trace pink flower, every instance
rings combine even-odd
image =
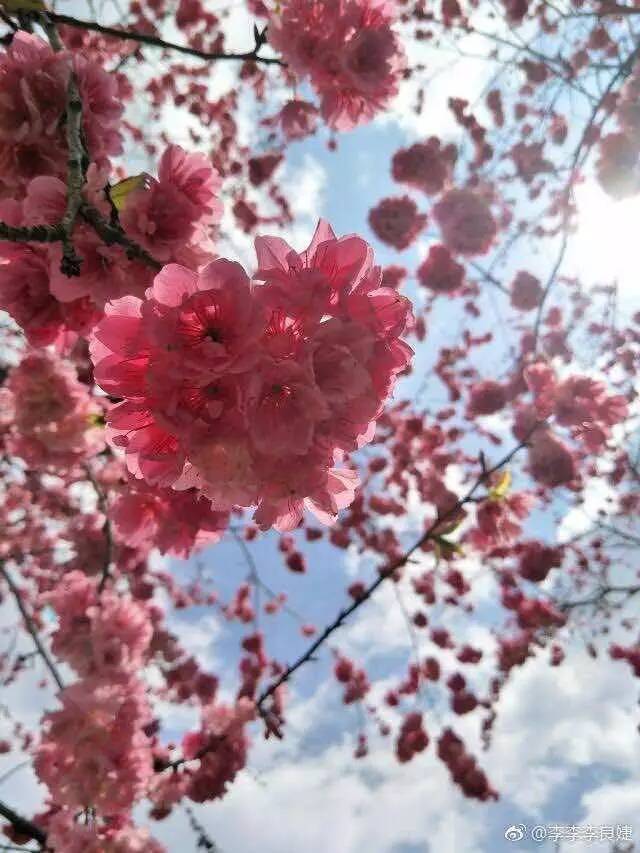
[[[399,289],[406,278],[408,274],[406,268],[396,265],[390,265],[382,269],[382,279],[381,283],[383,287],[388,288]]]
[[[552,488],[569,483],[575,479],[577,475],[574,458],[568,447],[547,430],[538,430],[533,434],[529,451],[529,465],[532,476],[543,485]]]
[[[370,227],[381,241],[399,250],[404,250],[413,243],[421,231],[426,227],[427,217],[419,213],[416,205],[410,197],[405,195],[401,197],[387,198],[380,201],[377,206],[370,210],[368,219]]]
[[[116,80],[95,64],[77,54],[71,55],[67,51],[54,52],[42,39],[19,30],[0,59],[0,160],[3,164],[0,194],[11,194],[35,175],[47,174],[64,177],[66,169],[66,148],[63,119],[66,107],[67,82],[70,69],[74,67],[83,103],[83,128],[90,156],[94,161],[103,160],[107,155],[119,153],[121,146],[118,124],[123,108],[118,95]]]
[[[46,596],[46,601],[54,607],[59,623],[52,645],[53,653],[70,664],[81,676],[97,676],[103,679],[115,678],[125,673],[133,675],[145,664],[152,633],[152,627],[149,614],[145,607],[128,598],[104,591],[99,596],[96,590],[96,581],[79,571],[66,573],[54,591]]]
[[[308,509],[323,523],[328,525],[333,523],[339,511],[353,502],[359,481],[355,472],[345,468],[330,468],[331,461],[319,453],[306,459],[307,468],[279,464],[277,460],[268,460],[263,472],[265,484],[254,518],[263,530],[275,525],[278,530],[285,531],[295,529],[302,519],[304,509]]]
[[[210,501],[198,495],[193,489],[179,492],[169,489],[150,488],[138,481],[127,485],[127,489],[114,500],[109,513],[117,538],[130,547],[151,546],[157,547],[161,552],[186,557],[194,550],[219,541],[227,526],[229,517],[227,512],[217,512],[212,509]]]
[[[445,193],[433,208],[433,216],[441,229],[443,242],[451,251],[470,256],[487,253],[497,233],[497,225],[489,206],[482,196],[473,190],[463,188],[452,189]]]
[[[321,219],[308,249],[298,254],[282,239],[275,237],[256,237],[255,244],[258,266],[255,278],[264,281],[267,287],[259,294],[270,307],[280,307],[292,316],[299,317],[306,322],[315,323],[334,306],[345,299],[372,270],[372,250],[364,240],[354,235],[337,239],[329,224]]]
[[[157,179],[150,178],[127,196],[120,214],[120,220],[127,233],[160,261],[174,261],[190,265],[198,265],[209,259],[212,251],[211,230],[221,217],[222,207],[216,196],[220,188],[220,180],[209,159],[203,154],[188,154],[177,145],[169,145],[160,159]]]
[[[73,56],[74,69],[78,80],[78,86],[82,103],[83,128],[88,152],[93,161],[100,162],[108,155],[116,155],[122,153],[122,141],[118,126],[123,110],[118,84],[117,77],[107,72],[77,52]]]
[[[201,729],[197,732],[188,733],[183,739],[183,753],[187,759],[196,758],[202,750],[198,765],[192,773],[187,790],[187,795],[196,802],[204,802],[222,797],[226,791],[227,787],[246,764],[249,742],[245,729],[246,724],[253,719],[255,712],[251,701],[243,697],[233,706],[214,704],[203,707]]]
[[[367,328],[351,321],[333,318],[320,326],[312,341],[313,353],[312,358],[313,372],[317,385],[327,402],[334,410],[367,394],[375,394],[371,375],[367,367],[374,355],[375,339]],[[378,405],[377,397],[373,406]]]
[[[524,271],[520,271],[516,275],[511,285],[511,305],[515,308],[522,311],[527,311],[532,310],[539,305],[543,294],[543,289],[539,280],[528,272]]]
[[[605,135],[599,142],[599,158],[596,163],[596,172],[598,181],[606,192],[614,198],[619,199],[628,197],[640,191],[640,146],[636,135],[623,132],[615,132]]]
[[[269,22],[269,42],[279,51],[294,73],[302,77],[308,77],[321,98],[321,111],[325,121],[335,130],[346,130],[370,120],[378,111],[385,108],[397,91],[405,57],[393,28],[392,4],[375,0],[320,0],[311,4],[303,0],[287,0]]]
[[[103,447],[102,430],[96,425],[102,414],[101,407],[89,397],[86,386],[79,382],[72,367],[47,351],[27,352],[17,367],[12,369],[6,386],[13,399],[13,425],[8,441],[11,450],[33,467],[52,465],[62,467],[70,465],[98,452]]]
[[[69,63],[64,54],[55,54],[45,42],[36,36],[19,31],[0,59],[0,87],[2,91],[0,102],[0,161],[6,161],[6,168],[2,168],[2,181],[17,186],[34,175],[48,173],[61,174],[65,164],[65,152],[60,133],[59,124],[65,110]]]
[[[562,548],[545,546],[537,540],[523,543],[523,549],[520,556],[518,571],[521,577],[533,582],[542,582],[553,568],[562,566],[563,552]]]
[[[528,143],[520,142],[511,148],[509,153],[515,165],[518,176],[527,184],[531,184],[536,176],[553,171],[554,166],[552,162],[543,156],[544,150],[544,142],[526,144]],[[547,66],[541,66],[546,69]]]
[[[461,288],[465,279],[465,270],[463,266],[455,261],[446,247],[439,244],[431,246],[428,256],[417,270],[417,276],[421,285],[428,288],[436,293],[453,294]]]
[[[287,140],[291,141],[303,138],[315,132],[318,116],[317,110],[313,105],[306,101],[298,99],[294,99],[287,102],[282,109],[279,115],[282,130]]]
[[[282,161],[284,155],[277,153],[272,153],[257,157],[253,157],[248,160],[248,171],[250,183],[254,186],[260,186],[270,179]]]
[[[591,452],[599,450],[611,436],[611,427],[625,419],[628,410],[625,398],[619,395],[607,395],[605,384],[585,376],[570,376],[555,388],[554,412],[558,424],[573,427],[575,435],[580,438]]]
[[[39,777],[48,787],[56,803],[78,811],[93,806],[102,816],[116,815],[128,811],[136,800],[142,797],[153,775],[150,744],[142,729],[151,719],[143,684],[136,679],[107,682],[96,679],[84,679],[65,688],[60,695],[61,709],[46,714],[43,720],[44,734],[33,761]]]
[[[637,64],[632,73],[625,81],[620,92],[621,96],[617,106],[617,118],[622,129],[631,135],[636,134],[640,131],[640,103],[639,99],[640,89],[640,75]]]
[[[292,361],[282,361],[272,364],[267,364],[249,380],[247,391],[247,416],[253,444],[258,452],[269,455],[282,456],[286,453],[298,455],[304,454],[311,448],[316,425],[329,417],[329,408],[320,390],[316,385],[311,371]]]
[[[505,386],[493,380],[485,380],[473,386],[469,401],[469,413],[472,417],[480,415],[480,416],[489,415],[501,410],[506,405],[507,399],[507,390]]]
[[[455,163],[457,153],[455,146],[449,145],[442,149],[439,138],[431,137],[424,142],[414,144],[406,149],[400,149],[394,154],[392,162],[392,175],[394,180],[420,190],[429,195],[434,195],[442,191],[446,182],[450,179],[452,168]]]
[[[533,500],[531,496],[525,493],[517,493],[501,499],[495,499],[490,497],[479,506],[476,515],[476,528],[470,531],[469,538],[473,545],[481,550],[512,543],[521,533],[522,527],[520,521],[528,516],[533,505]]]
[[[61,341],[67,331],[84,331],[95,321],[95,309],[87,298],[77,299],[63,305],[52,295],[47,255],[42,250],[20,245],[5,253],[4,245],[0,243],[0,308],[7,311],[23,330],[29,342],[35,346],[44,346]]]
[[[94,822],[90,825],[79,821],[73,811],[68,809],[62,809],[47,820],[47,845],[56,853],[165,853],[165,848],[150,837],[148,831],[119,820],[100,826]]]
[[[409,761],[417,754],[425,750],[429,743],[429,737],[423,726],[422,714],[418,712],[410,712],[404,717],[400,728],[396,745],[396,755],[400,763],[405,763]]]

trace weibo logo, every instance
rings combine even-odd
[[[526,831],[526,824],[515,824],[508,827],[505,831],[504,836],[506,840],[511,841],[519,841],[523,839],[525,835]]]

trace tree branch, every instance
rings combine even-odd
[[[64,232],[61,223],[53,225],[41,225],[16,227],[0,221],[0,238],[6,240],[14,242],[30,242],[53,243],[62,241],[64,238]]]
[[[598,114],[605,104],[612,90],[619,81],[629,74],[640,53],[640,45],[637,46],[622,63],[611,79],[593,108],[591,114],[572,157],[568,180],[561,195],[561,203],[564,207],[564,212],[562,225],[563,235],[559,252],[555,263],[546,283],[537,310],[533,330],[533,344],[532,349],[535,354],[537,349],[544,306],[551,292],[568,247],[569,229],[569,211],[568,206],[574,187],[576,176],[576,171],[579,166],[584,150],[588,153],[596,140],[589,142],[592,129],[595,125]]]
[[[82,201],[82,192],[85,180],[83,164],[84,152],[81,135],[82,123],[82,103],[75,74],[71,67],[68,81],[66,115],[66,134],[68,155],[67,186],[67,199],[66,210],[60,224],[64,235],[62,240],[63,248],[63,256],[61,264],[61,272],[70,277],[79,275],[81,259],[76,255],[72,241],[72,234]]]
[[[51,674],[60,691],[64,689],[64,684],[55,664],[41,640],[34,622],[25,605],[20,591],[4,564],[0,562],[0,573],[6,582],[14,598],[25,623],[27,629],[33,640],[37,650]]]
[[[46,842],[46,834],[42,829],[32,822],[25,818],[1,801],[0,802],[0,815],[10,822],[14,829],[22,835],[27,836],[35,840],[43,847]]]
[[[103,25],[97,22],[82,20],[68,15],[52,12],[48,12],[48,18],[52,22],[90,31],[97,32],[110,37],[132,41],[145,45],[174,51],[209,61],[252,61],[263,64],[285,66],[283,61],[274,57],[264,57],[259,55],[259,51],[266,41],[266,31],[260,32],[256,30],[256,41],[253,50],[241,53],[232,53],[204,51],[185,45],[169,42],[157,36],[136,31]]]
[[[120,226],[109,222],[102,217],[98,210],[84,201],[80,210],[80,214],[85,221],[92,226],[96,233],[102,238],[106,245],[120,245],[125,251],[128,258],[141,261],[158,272],[164,265],[134,241],[129,238]]]
[[[558,604],[559,609],[563,611],[581,607],[596,606],[606,601],[609,595],[615,594],[625,596],[625,600],[640,593],[640,586],[633,586],[629,587],[619,586],[603,586],[590,598],[562,603]]]
[[[110,575],[110,570],[113,558],[114,545],[111,524],[108,515],[108,509],[106,496],[88,463],[85,467],[85,471],[90,482],[96,494],[98,507],[105,518],[104,524],[102,530],[105,542],[105,551],[101,573],[101,578],[97,589],[98,595],[102,592]]]

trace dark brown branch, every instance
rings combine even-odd
[[[51,12],[47,16],[52,22],[77,28],[96,32],[115,38],[132,41],[145,45],[174,51],[209,61],[253,61],[258,63],[284,66],[283,61],[277,58],[259,56],[259,50],[266,41],[266,33],[256,31],[256,42],[254,48],[250,51],[239,53],[228,53],[217,51],[203,51],[189,46],[172,43],[153,35],[99,24],[98,22],[82,20],[68,15]]]
[[[46,835],[44,831],[31,821],[25,818],[1,801],[0,802],[0,815],[10,822],[14,829],[20,834],[36,840],[43,847],[46,842]]]
[[[510,292],[508,288],[501,282],[490,272],[486,270],[479,264],[470,260],[469,264],[473,270],[492,286],[506,294]]]
[[[81,199],[78,211],[83,220],[93,227],[97,234],[102,238],[106,245],[118,245],[122,247],[130,259],[139,260],[156,270],[162,269],[162,264],[134,241],[127,236],[120,226],[110,223],[102,217],[96,209]],[[22,243],[34,242],[39,243],[64,243],[67,236],[63,221],[54,225],[43,225],[19,227],[15,227],[0,221],[0,239]]]
[[[564,611],[581,607],[596,606],[605,602],[608,604],[607,599],[609,595],[621,595],[625,596],[623,601],[640,593],[640,586],[622,587],[624,586],[603,586],[592,596],[588,598],[580,600],[566,602],[558,604],[559,609]],[[617,604],[624,603],[622,601]]]
[[[99,595],[102,592],[110,575],[110,571],[113,560],[114,544],[110,520],[108,516],[108,508],[106,495],[97,480],[89,464],[85,465],[85,471],[96,495],[99,510],[104,515],[105,519],[102,530],[105,544],[105,550],[101,572],[101,577],[97,590]]]
[[[106,245],[119,245],[125,250],[127,257],[133,260],[139,260],[155,270],[160,270],[163,265],[143,248],[128,237],[120,226],[109,222],[93,207],[87,203],[83,203],[80,210],[80,214],[85,221],[92,226],[98,235],[102,238]]]
[[[12,594],[24,621],[27,629],[33,640],[37,650],[60,690],[64,690],[64,684],[55,664],[41,640],[35,624],[31,616],[25,606],[20,590],[7,570],[3,563],[0,563],[0,573],[6,582]]]
[[[0,239],[16,242],[26,242],[49,243],[61,242],[64,238],[64,231],[61,223],[54,225],[42,225],[18,227],[12,226],[4,222],[0,221]]]
[[[81,135],[82,125],[82,103],[75,74],[72,69],[69,75],[66,110],[67,167],[67,199],[65,213],[60,223],[63,230],[63,256],[61,264],[61,272],[70,277],[79,275],[81,261],[76,254],[72,242],[72,235],[82,201],[82,194],[85,178],[83,166],[84,148]]]
[[[192,810],[188,805],[184,805],[183,808],[187,815],[191,827],[197,838],[197,848],[212,853],[220,853],[220,849],[207,833],[204,827],[196,818]]]

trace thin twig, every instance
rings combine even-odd
[[[28,759],[11,768],[0,776],[0,785],[4,783],[16,773],[23,769],[31,764],[31,761]]]
[[[42,225],[18,227],[12,226],[4,222],[0,221],[0,238],[14,242],[29,242],[48,243],[61,242],[64,238],[64,231],[61,223],[53,225]]]
[[[611,92],[620,79],[629,74],[640,52],[640,44],[630,53],[612,77],[598,100],[595,104],[574,153],[569,171],[569,177],[560,198],[560,203],[564,208],[562,227],[563,235],[559,252],[555,263],[546,283],[537,310],[533,330],[533,344],[532,349],[535,354],[537,348],[543,312],[547,300],[550,294],[567,251],[569,234],[569,202],[575,186],[576,175],[584,150],[589,151],[594,143],[589,140],[598,115],[606,102]]]
[[[108,508],[106,496],[103,490],[97,480],[89,464],[87,464],[84,469],[97,497],[98,508],[105,518],[102,530],[105,543],[105,550],[101,572],[101,578],[97,590],[99,595],[102,592],[110,575],[110,569],[113,561],[114,543],[110,520],[108,516]]]
[[[619,595],[623,595],[629,598],[640,593],[640,586],[625,587],[621,586],[603,586],[594,595],[589,598],[580,600],[566,602],[558,604],[559,609],[563,611],[580,607],[595,606],[605,601],[609,595],[615,594]]]
[[[29,633],[30,634],[39,653],[57,685],[60,690],[64,690],[64,684],[55,664],[41,640],[37,629],[34,622],[25,605],[20,591],[4,564],[0,562],[0,573],[5,580],[15,600]]]

